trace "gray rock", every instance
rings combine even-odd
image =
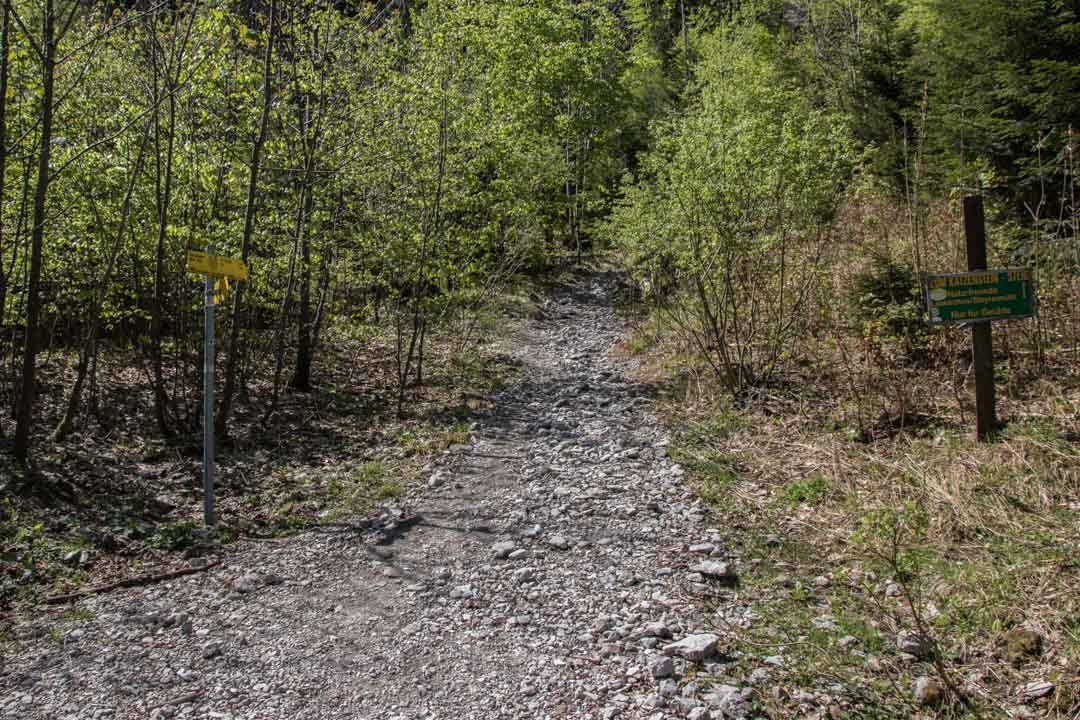
[[[380,559],[387,560],[393,558],[394,552],[392,548],[380,545],[370,546],[370,552]]]
[[[763,684],[769,680],[770,674],[768,670],[764,668],[756,668],[750,675],[748,679],[749,682],[756,685]]]
[[[516,542],[511,541],[502,541],[494,544],[491,549],[491,552],[494,558],[499,559],[504,559],[510,556],[517,548]]]
[[[236,592],[243,594],[247,594],[255,591],[262,587],[263,583],[261,576],[255,573],[247,573],[233,580],[232,587]]]
[[[704,577],[716,580],[722,580],[729,581],[733,580],[737,577],[731,564],[727,562],[708,560],[697,564],[691,567],[689,571],[698,573]]]
[[[719,642],[719,637],[713,634],[699,634],[689,636],[677,642],[665,646],[663,650],[666,655],[681,657],[690,661],[699,661],[714,654]]]
[[[565,550],[569,548],[571,544],[568,538],[560,534],[556,534],[547,539],[547,544],[559,550]]]
[[[673,634],[670,628],[664,622],[654,622],[648,624],[643,628],[642,635],[645,637],[654,637],[663,639],[667,639],[671,638]]]
[[[712,720],[712,716],[710,710],[702,705],[691,709],[687,714],[687,720]]]
[[[673,677],[675,670],[673,660],[669,657],[662,656],[651,659],[649,663],[649,670],[653,677],[657,679],[663,679]]]
[[[451,590],[449,594],[452,599],[470,599],[476,597],[476,589],[469,585],[460,585],[462,586],[457,586]]]
[[[647,698],[642,705],[643,709],[650,710],[654,710],[662,708],[666,706],[666,699],[659,695],[654,695]]]
[[[726,684],[719,684],[711,687],[709,692],[703,697],[707,704],[726,713],[733,709],[741,703],[741,699],[740,688]]]
[[[908,630],[903,630],[898,634],[897,641],[897,647],[900,652],[908,654],[920,659],[927,659],[932,655],[933,649],[933,645],[928,638],[914,631]]]

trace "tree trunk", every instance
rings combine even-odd
[[[137,158],[129,179],[122,205],[120,221],[110,249],[106,268],[98,287],[89,315],[84,343],[81,349],[76,379],[69,396],[65,412],[54,433],[54,440],[62,440],[71,433],[80,406],[83,387],[86,381],[92,360],[96,357],[96,346],[102,308],[130,215],[131,201],[136,182],[141,172],[148,134],[148,128],[144,132],[140,144]]]
[[[267,422],[276,409],[279,396],[281,376],[284,365],[285,343],[285,335],[292,304],[292,296],[295,288],[297,260],[304,230],[308,199],[306,186],[301,184],[301,195],[298,201],[297,215],[295,228],[296,238],[289,261],[287,283],[281,302],[277,326],[274,336],[275,358],[275,370],[270,404],[264,417],[264,423]]]
[[[300,251],[298,341],[296,362],[293,375],[289,385],[294,389],[306,392],[311,390],[310,380],[313,350],[312,345],[311,266],[311,243],[309,233],[306,232],[306,224],[310,217],[313,207],[312,174],[316,140],[309,143],[308,132],[311,122],[309,111],[310,98],[306,94],[299,115],[299,126],[302,140],[305,147],[305,166],[301,192],[301,205],[296,228]]]
[[[171,435],[166,415],[168,403],[163,373],[162,344],[165,285],[165,265],[168,217],[171,198],[175,133],[175,98],[170,77],[166,82],[165,90],[168,94],[168,122],[166,130],[164,167],[160,153],[160,114],[159,81],[160,73],[154,25],[151,25],[149,41],[153,71],[153,87],[155,151],[156,165],[156,200],[158,219],[158,229],[155,256],[154,286],[151,313],[151,357],[155,419],[161,434],[167,437]]]
[[[2,26],[0,30],[0,86],[0,327],[5,319],[8,276],[4,270],[3,251],[5,236],[5,229],[2,209],[5,205],[6,193],[7,141],[7,126],[6,119],[10,50],[9,46],[10,32],[10,9],[4,2]]]
[[[256,195],[262,150],[267,133],[268,120],[273,92],[271,84],[271,65],[275,32],[277,0],[270,1],[267,41],[263,61],[263,83],[262,104],[259,128],[252,147],[247,195],[245,207],[244,226],[241,244],[241,260],[248,264],[256,210]],[[228,436],[227,422],[231,412],[236,386],[238,363],[243,354],[240,342],[242,316],[243,283],[237,283],[233,298],[227,363],[225,373],[225,382],[215,423],[215,429],[219,438],[224,439]]]
[[[55,77],[55,21],[53,0],[44,0],[43,30],[41,47],[42,57],[42,86],[40,146],[33,209],[33,224],[31,232],[31,251],[27,293],[27,309],[22,371],[21,393],[19,398],[13,451],[16,458],[25,463],[28,459],[36,395],[36,362],[39,345],[41,306],[40,290],[43,259],[44,228],[46,220],[46,203],[50,179]]]
[[[311,390],[310,382],[313,351],[312,342],[311,268],[310,239],[308,234],[301,230],[300,285],[297,358],[294,373],[289,387],[306,392]]]

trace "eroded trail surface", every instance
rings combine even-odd
[[[629,379],[633,367],[609,354],[625,330],[612,312],[613,277],[595,273],[550,296],[540,318],[525,322],[511,350],[525,364],[522,379],[495,396],[492,409],[481,415],[469,444],[451,448],[433,466],[430,480],[369,523],[350,528],[324,528],[282,541],[241,543],[212,571],[145,588],[124,590],[80,603],[85,619],[18,642],[0,670],[0,716],[7,718],[626,718],[739,715],[744,696],[731,686],[705,687],[686,679],[691,667],[700,677],[722,672],[700,599],[730,573],[701,507],[683,481],[681,469],[665,456],[666,439],[650,411],[649,389]]]

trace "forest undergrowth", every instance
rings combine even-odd
[[[459,346],[464,331],[457,325],[442,327],[429,338],[428,361],[422,383],[409,382],[407,411],[400,416],[394,411],[397,386],[393,331],[389,324],[371,326],[359,337],[353,325],[329,328],[319,365],[320,381],[310,392],[285,391],[269,418],[273,363],[253,361],[235,413],[242,429],[219,447],[216,504],[219,523],[213,538],[204,533],[202,513],[201,436],[197,426],[168,440],[154,435],[147,385],[137,358],[117,351],[101,353],[100,385],[90,407],[108,408],[91,414],[83,429],[62,441],[43,442],[32,479],[15,463],[6,463],[2,477],[4,499],[0,508],[0,541],[4,551],[0,588],[0,603],[8,609],[31,606],[51,596],[178,565],[241,538],[274,538],[323,524],[365,517],[378,507],[392,503],[423,476],[424,465],[445,449],[468,441],[472,413],[486,404],[488,395],[517,373],[516,363],[501,349],[517,319],[532,311],[542,283],[522,276],[469,321],[476,338],[465,351]],[[43,415],[46,421],[62,412],[62,393],[75,360],[57,351],[43,365]]]
[[[904,209],[864,198],[847,204],[841,254],[824,284],[828,304],[784,371],[740,398],[726,391],[692,339],[662,306],[629,302],[626,307],[637,327],[622,349],[643,359],[643,377],[662,386],[664,419],[675,434],[671,454],[686,466],[700,496],[711,503],[736,555],[749,565],[740,592],[753,605],[755,621],[749,628],[726,626],[718,604],[717,629],[731,639],[736,657],[775,656],[781,680],[797,687],[839,685],[861,697],[863,717],[906,716],[1047,717],[1074,720],[1080,710],[1080,369],[1073,329],[1075,309],[1046,296],[1041,328],[1031,319],[994,324],[999,430],[992,443],[977,442],[974,432],[974,398],[969,329],[897,324],[891,334],[881,318],[903,318],[906,303],[919,302],[917,283],[868,319],[850,298],[886,276],[893,279],[910,246],[883,242],[890,232],[889,212],[904,216]],[[962,236],[955,209],[945,202],[929,212],[934,262],[945,263]],[[779,718],[796,698],[765,695],[765,706]],[[914,278],[899,272],[901,287]]]

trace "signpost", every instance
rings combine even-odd
[[[1031,317],[1037,312],[1037,299],[1032,270],[1028,268],[987,269],[987,250],[983,204],[981,196],[970,196],[963,199],[964,220],[969,272],[927,275],[925,282],[926,301],[931,324],[971,324],[973,357],[976,388],[976,434],[980,441],[991,437],[997,427],[991,321]]]
[[[240,280],[248,280],[248,269],[242,261],[235,259],[201,252],[189,251],[187,255],[187,266],[189,271],[213,276],[230,277]]]
[[[204,520],[207,528],[213,528],[216,524],[214,508],[215,454],[214,419],[215,391],[215,314],[218,277],[227,286],[229,277],[242,281],[248,279],[248,269],[242,261],[212,254],[212,248],[208,248],[208,253],[189,251],[187,255],[187,270],[205,275],[204,282],[205,311],[204,318],[203,413],[203,491]]]
[[[962,323],[977,321],[1033,317],[1036,309],[1033,274],[1030,268],[1005,268],[1007,269],[928,275],[926,285],[926,299],[931,324]]]

